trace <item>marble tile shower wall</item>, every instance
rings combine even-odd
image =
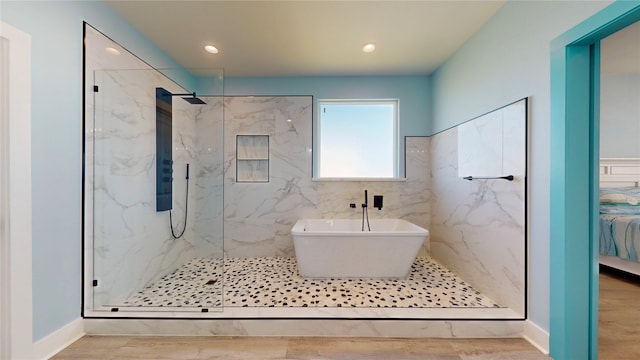
[[[514,164],[522,170],[513,174],[517,178],[512,182],[501,180],[480,180],[468,181],[461,178],[458,173],[458,128],[453,128],[431,137],[432,168],[431,173],[431,256],[470,283],[477,289],[501,305],[509,307],[520,314],[524,314],[525,268],[525,231],[524,200],[525,196],[524,177],[524,150],[517,160],[513,158],[514,148],[524,149],[523,138],[514,145],[512,139],[504,142],[506,158],[504,164]],[[505,137],[514,130],[511,126],[505,126]],[[493,138],[499,141],[499,135],[493,134]],[[515,132],[524,133],[522,127]]]
[[[424,227],[429,228],[429,193],[428,189],[429,157],[429,139],[425,137],[409,137],[406,144],[407,180],[398,182],[364,181],[312,181],[312,122],[313,100],[310,96],[270,97],[225,97],[225,126],[224,249],[226,257],[295,256],[290,230],[299,218],[348,218],[359,219],[362,215],[360,205],[363,201],[363,190],[368,189],[370,196],[377,194],[385,196],[383,210],[370,209],[370,219],[401,217]],[[236,135],[269,135],[270,170],[268,183],[239,183],[235,181],[236,171]],[[355,209],[349,208],[349,203],[355,203],[359,206]]]

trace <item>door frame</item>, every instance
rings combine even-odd
[[[31,35],[2,22],[0,34],[2,65],[0,69],[0,99],[2,106],[0,117],[0,208],[0,316],[1,320],[0,335],[0,358],[22,359],[31,358],[33,354],[32,309],[32,214],[31,171]]]
[[[551,111],[550,160],[550,354],[555,360],[572,359],[598,359],[598,272],[599,140],[599,44],[600,40],[640,19],[640,1],[620,1],[612,4],[558,37],[551,44]]]

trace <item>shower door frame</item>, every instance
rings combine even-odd
[[[94,172],[95,159],[87,161],[88,157],[94,157],[94,149],[89,148],[95,145],[95,140],[100,138],[95,136],[94,130],[101,128],[94,123],[99,111],[103,112],[96,101],[96,95],[108,94],[106,88],[96,83],[95,74],[105,74],[132,71],[132,74],[151,74],[152,80],[150,86],[157,83],[168,84],[174,94],[186,92],[185,87],[167,75],[167,73],[174,74],[186,82],[190,81],[190,73],[185,69],[180,68],[172,69],[159,69],[152,66],[107,36],[99,30],[85,22],[83,29],[83,75],[82,84],[83,88],[82,149],[82,256],[82,293],[81,316],[94,318],[107,317],[121,317],[154,318],[163,317],[167,314],[172,318],[197,315],[196,317],[206,316],[210,312],[222,311],[222,306],[212,305],[203,310],[195,305],[187,307],[126,307],[126,311],[109,306],[102,307],[109,304],[95,304],[94,297],[95,286],[99,283],[99,274],[96,274],[95,249],[96,234],[94,228],[96,224],[94,219],[96,205],[93,191],[95,183],[95,177],[88,172]],[[135,63],[134,68],[105,68],[104,64],[95,62],[90,63],[87,44],[88,30],[105,38],[95,38],[95,43],[102,45],[102,41],[107,42],[124,50],[131,58],[126,61]],[[131,85],[127,82],[133,81],[133,89],[137,89],[133,94],[137,96],[141,96],[138,84],[132,76],[124,75],[120,77],[128,80],[124,86]],[[209,69],[216,71],[216,78],[223,84],[222,69]],[[223,237],[221,224],[220,231],[220,248],[214,252],[223,253],[222,243]],[[185,143],[184,152],[197,152],[198,148],[192,149]],[[222,85],[215,83],[212,91],[222,91]],[[169,225],[169,214],[163,213],[161,217],[166,217],[167,228]],[[223,95],[202,95],[208,97],[215,98]],[[198,179],[196,173],[193,177],[196,184]],[[208,171],[201,171],[206,178]],[[174,129],[174,145],[177,137]],[[110,85],[123,85],[117,82]],[[93,137],[88,144],[89,135]],[[131,117],[137,120],[138,115]],[[130,289],[136,291],[143,289]],[[220,204],[224,203],[220,198]],[[187,248],[192,245],[186,244]],[[181,178],[176,174],[177,179]]]

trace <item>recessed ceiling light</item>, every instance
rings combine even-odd
[[[371,43],[368,43],[364,45],[362,49],[364,53],[370,53],[374,51],[375,51],[375,44]]]
[[[205,48],[206,51],[213,54],[217,54],[218,53],[218,49],[215,46],[211,45],[206,45]]]
[[[120,51],[112,47],[108,47],[104,49],[109,53],[113,55],[120,55]]]

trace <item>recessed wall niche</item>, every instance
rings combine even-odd
[[[236,135],[236,182],[269,182],[269,135]]]

